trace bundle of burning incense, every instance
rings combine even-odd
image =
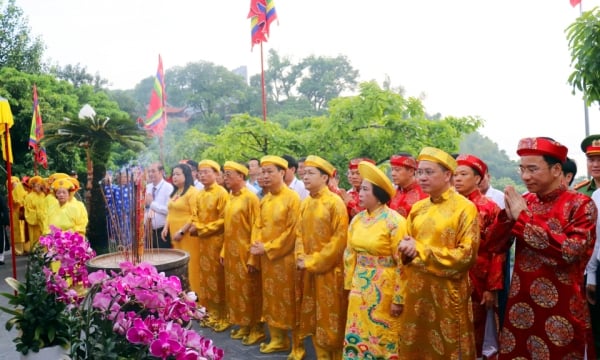
[[[137,264],[141,262],[144,252],[144,236],[145,184],[145,172],[137,168],[128,168],[120,173],[117,177],[117,184],[113,183],[110,177],[105,178],[102,182],[101,188],[105,202],[107,211],[107,223],[109,239],[109,252],[115,252],[122,253],[125,260]]]

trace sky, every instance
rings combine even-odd
[[[579,166],[579,176],[585,172],[585,159],[579,145],[585,134],[584,104],[580,93],[573,95],[567,79],[572,70],[565,30],[580,14],[579,7],[572,8],[568,0],[513,0],[493,1],[471,0],[381,0],[372,2],[353,0],[274,0],[279,22],[272,26],[269,41],[264,44],[264,55],[270,48],[296,62],[311,55],[333,57],[344,54],[359,73],[359,81],[377,80],[381,85],[387,74],[395,86],[404,86],[407,96],[424,96],[423,102],[429,114],[440,113],[444,116],[479,116],[486,122],[480,132],[495,142],[513,159],[517,158],[515,151],[519,138],[547,135],[566,145]],[[155,75],[158,53],[162,56],[165,69],[199,61],[207,61],[233,69],[246,64],[251,75],[260,72],[260,47],[250,48],[249,0],[202,1],[180,0],[15,0],[28,19],[32,35],[41,37],[46,46],[46,59],[61,65],[80,64],[108,79],[113,89],[131,89],[142,79]],[[600,109],[596,103],[589,110],[590,134],[600,133]],[[581,0],[584,11],[600,5],[600,0]]]

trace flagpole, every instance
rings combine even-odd
[[[33,153],[33,159],[34,175],[37,176],[38,176],[38,171],[36,157],[35,150]]]
[[[264,60],[263,47],[263,43],[261,40],[260,44],[261,60],[261,76],[262,98],[262,102],[263,120],[266,124],[267,116],[266,93],[265,79],[264,72]]]
[[[5,147],[4,152],[6,155],[6,159],[7,184],[8,198],[9,218],[10,244],[11,250],[12,268],[13,278],[17,278],[16,265],[15,242],[14,239],[13,213],[12,209],[13,205],[12,182],[12,174],[10,154],[9,145],[9,127],[7,123],[5,123],[4,126]],[[4,242],[2,245],[2,251],[4,251]]]

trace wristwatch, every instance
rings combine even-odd
[[[179,234],[183,236],[184,235],[184,231],[180,230],[179,233]]]

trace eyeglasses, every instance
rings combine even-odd
[[[532,175],[538,173],[542,170],[544,169],[537,166],[526,166],[528,167],[519,166],[518,170],[517,168],[518,173],[522,175],[527,174]],[[549,167],[545,168],[548,169],[549,169]]]
[[[419,169],[415,171],[415,175],[418,177],[430,177],[439,172],[433,169]]]

